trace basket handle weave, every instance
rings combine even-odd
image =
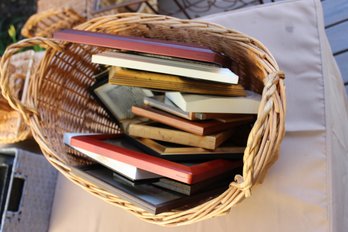
[[[261,162],[257,162],[263,164],[255,169],[254,164],[260,144],[256,138],[261,132],[265,128],[264,125],[270,116],[270,112],[273,111],[271,114],[277,114],[284,120],[286,109],[285,95],[284,80],[285,76],[283,72],[279,70],[276,70],[268,75],[264,80],[264,88],[258,114],[258,118],[253,127],[249,135],[246,148],[244,152],[243,161],[244,165],[243,170],[243,176],[239,175],[235,175],[235,181],[230,184],[232,186],[244,192],[245,197],[249,197],[251,194],[251,189],[255,182],[262,182],[265,175],[268,169],[278,158],[279,151],[278,149],[285,132],[285,128],[283,124],[273,125],[272,128],[277,128],[277,132],[273,134],[275,142],[275,146],[278,150],[272,150],[266,149],[264,156],[267,158]],[[269,123],[275,123],[271,119]],[[264,144],[268,143],[267,138],[266,139]]]
[[[51,48],[55,50],[62,50],[62,49],[58,42],[51,39],[37,37],[37,38],[26,39],[18,42],[7,47],[1,59],[0,66],[0,86],[2,94],[12,108],[19,112],[20,112],[26,123],[29,123],[29,118],[32,114],[36,114],[36,110],[34,108],[27,106],[22,103],[20,99],[13,95],[10,86],[9,77],[10,79],[10,61],[12,56],[25,48],[32,47],[38,45],[44,48]]]

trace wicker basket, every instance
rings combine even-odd
[[[58,30],[63,29],[71,28],[85,21],[85,19],[77,13],[71,8],[62,8],[58,9],[52,9],[42,12],[35,14],[29,18],[21,30],[21,34],[25,37],[29,38],[38,36],[45,37],[52,37],[53,33]]]
[[[125,35],[139,36],[200,44],[227,55],[234,61],[231,67],[240,77],[244,87],[263,94],[257,119],[249,135],[244,157],[243,176],[238,175],[225,192],[217,197],[191,209],[180,211],[173,211],[154,215],[106,191],[71,173],[69,166],[89,162],[79,154],[74,154],[64,146],[62,140],[64,132],[95,132],[116,133],[120,131],[117,124],[109,120],[106,113],[90,96],[88,89],[94,82],[93,75],[99,67],[90,62],[91,54],[104,51],[104,48],[68,43],[59,43],[49,39],[39,38],[21,41],[7,49],[2,60],[1,68],[7,70],[6,62],[12,54],[20,48],[36,44],[44,45],[48,48],[45,56],[30,85],[28,106],[23,106],[17,100],[12,102],[28,121],[31,127],[34,137],[39,144],[47,159],[65,176],[91,193],[110,203],[125,209],[146,221],[157,224],[171,226],[188,224],[227,213],[234,205],[250,195],[250,191],[253,185],[262,180],[267,170],[277,158],[279,150],[279,146],[284,134],[285,108],[285,98],[284,75],[280,72],[276,62],[268,50],[259,41],[235,31],[214,24],[196,21],[182,20],[166,16],[139,14],[121,14],[92,19],[78,26],[77,29]],[[1,76],[2,88],[8,88],[3,80],[7,78],[7,74],[5,70]],[[7,95],[8,101],[12,99]]]
[[[47,11],[51,9],[57,9],[62,7],[65,8],[70,8],[83,17],[86,17],[87,0],[81,1],[83,0],[37,0],[37,11],[40,12],[38,13]]]
[[[36,53],[31,50],[15,54],[9,61],[8,69],[9,73],[7,86],[9,87],[7,90],[8,94],[13,98],[17,98],[19,102],[24,102],[25,100],[23,93],[25,82],[27,77],[37,66],[42,57],[42,53]],[[11,107],[8,101],[2,96],[0,96],[0,143],[5,144],[18,142],[24,140],[30,136],[30,128],[23,122],[21,114]],[[5,94],[6,91],[4,89],[3,92]]]
[[[134,0],[118,0],[114,1],[102,0],[87,0],[87,17],[90,18],[121,13],[132,12],[143,13],[156,14],[158,13],[157,0],[138,1]],[[97,6],[100,5],[100,7]]]
[[[42,12],[45,12],[52,9],[57,9],[61,7],[68,8],[72,9],[80,15],[88,19],[98,17],[96,16],[109,15],[119,13],[127,12],[148,13],[154,13],[154,12],[151,8],[157,11],[157,0],[146,0],[152,6],[150,7],[145,3],[141,3],[139,7],[135,7],[134,10],[132,6],[140,4],[134,4],[132,0],[87,0],[83,1],[79,0],[38,0],[37,7],[39,14]],[[98,10],[96,5],[102,5],[106,6]]]
[[[51,8],[37,13],[31,16],[26,22],[21,31],[21,34],[25,37],[29,38],[36,37],[46,37],[51,38],[53,35],[53,33],[59,30],[72,28],[86,21],[86,18],[77,13],[74,9],[77,5],[72,5],[71,7],[55,8]],[[83,10],[88,12],[88,17],[91,18],[99,16],[114,14],[128,10],[123,5],[123,9],[120,3],[124,2],[126,3],[128,1],[121,1],[117,4],[111,5],[105,9],[99,10],[94,9],[96,4],[99,0],[89,0],[85,10]],[[155,13],[144,3],[140,3],[137,12],[148,13]],[[147,2],[157,11],[157,0],[151,0]],[[60,1],[57,7],[61,6]]]

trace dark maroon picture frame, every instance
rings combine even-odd
[[[190,44],[174,42],[164,40],[145,38],[140,37],[122,36],[104,33],[70,29],[66,29],[54,33],[53,38],[64,41],[91,45],[137,52],[148,53],[158,55],[187,59],[204,62],[215,63],[228,68],[231,63],[229,58],[213,51],[209,48]]]

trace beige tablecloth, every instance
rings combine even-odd
[[[151,232],[162,231],[196,231],[205,232],[236,231],[299,232],[348,231],[348,123],[347,101],[342,81],[328,44],[323,25],[322,9],[319,0],[298,0],[272,4],[209,16],[201,19],[236,29],[259,39],[269,48],[286,74],[286,81],[288,108],[286,124],[286,135],[281,147],[280,158],[271,169],[264,183],[253,188],[252,196],[231,210],[230,214],[184,227],[176,228],[164,228],[144,222],[122,210],[95,198],[61,177],[57,186],[54,208],[52,213],[50,231],[147,231]]]

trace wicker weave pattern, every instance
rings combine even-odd
[[[86,0],[71,0],[67,1],[57,0],[37,0],[37,10],[38,12],[42,12],[53,9],[57,9],[62,7],[66,8],[70,8],[72,9],[80,15],[84,17],[86,17],[86,10],[87,4]]]
[[[125,7],[125,6],[132,5],[130,0],[116,0],[112,1],[94,0],[87,0],[87,16],[89,19],[106,15],[110,15],[120,13],[130,12],[130,10]],[[152,10],[144,3],[139,4],[139,3],[132,4],[139,7],[136,10],[136,12],[141,13],[146,13],[152,14],[156,13]],[[97,2],[102,3],[108,8],[99,12],[94,8],[96,8],[96,4]],[[157,4],[157,0],[148,0],[147,2],[157,11],[158,9]],[[124,6],[120,6],[123,4]]]
[[[62,134],[69,131],[98,132],[119,132],[118,126],[107,118],[106,114],[91,98],[88,93],[88,88],[93,82],[92,76],[97,67],[89,62],[89,56],[94,53],[104,51],[100,48],[66,43],[60,44],[51,40],[39,38],[21,42],[8,48],[2,60],[1,69],[6,70],[6,63],[9,58],[17,49],[34,44],[44,44],[49,47],[43,60],[30,85],[28,106],[23,106],[6,94],[6,98],[16,106],[30,124],[34,136],[48,160],[68,178],[88,191],[106,201],[125,209],[148,222],[169,226],[189,224],[216,216],[223,215],[244,198],[250,196],[250,190],[255,183],[262,180],[268,169],[277,158],[280,143],[284,135],[285,112],[286,108],[285,98],[284,75],[280,72],[275,60],[266,48],[258,41],[240,33],[220,26],[204,22],[181,20],[165,16],[138,14],[120,14],[113,16],[109,16],[93,19],[76,27],[82,30],[96,31],[123,35],[140,36],[195,43],[204,45],[230,56],[234,62],[231,67],[239,75],[244,86],[255,91],[262,93],[262,99],[259,109],[258,117],[249,136],[244,156],[243,176],[236,176],[236,182],[231,183],[230,188],[219,196],[191,209],[168,212],[157,215],[153,215],[134,205],[70,173],[69,165],[79,163],[85,163],[87,160],[69,154],[62,142]],[[1,87],[6,89],[6,72],[2,71],[1,76]]]
[[[31,50],[19,53],[18,53],[11,57],[7,67],[9,78],[7,79],[8,83],[8,92],[11,96],[19,101],[21,100],[24,86],[25,79],[27,74],[30,74],[37,66],[42,57],[42,53],[36,53]],[[12,143],[24,140],[31,135],[30,129],[24,122],[19,112],[18,112],[12,108],[10,103],[4,98],[0,95],[0,143],[5,144]]]
[[[27,139],[30,135],[30,128],[25,125],[26,124],[21,123],[21,117],[20,113],[15,111],[12,108],[10,111],[6,111],[0,110],[0,143],[3,144],[8,144],[13,143]]]
[[[38,13],[30,17],[25,24],[22,29],[21,34],[24,36],[29,38],[37,36],[46,37],[52,37],[53,33],[58,30],[62,29],[71,28],[85,21],[86,20],[72,9],[68,8],[63,8],[61,9],[52,9]]]
[[[122,3],[126,4],[132,2],[129,0],[84,0],[85,1],[79,0],[71,0],[67,1],[57,0],[38,0],[37,7],[39,14],[48,10],[61,8],[61,7],[73,9],[78,14],[88,19],[104,15],[108,15],[125,12],[129,10],[124,7],[117,7],[114,4],[122,4]],[[99,2],[110,5],[114,5],[112,8],[105,11],[99,12],[95,12],[95,6],[96,2]],[[139,13],[154,13],[146,4],[142,4],[137,11]],[[157,0],[150,0],[148,1],[151,5],[151,6],[157,10]]]

